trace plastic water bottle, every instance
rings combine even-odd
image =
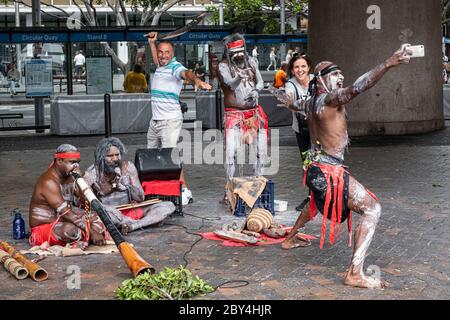
[[[13,211],[14,215],[13,226],[13,238],[17,240],[20,239],[24,239],[25,235],[25,223],[20,211],[17,207]]]

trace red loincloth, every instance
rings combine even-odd
[[[38,246],[47,241],[51,247],[52,244],[53,245],[57,245],[64,246],[67,244],[57,239],[53,233],[53,228],[55,223],[50,223],[48,224],[44,224],[31,228],[31,235],[29,239],[29,241],[30,245],[34,246],[38,245]]]
[[[262,126],[266,131],[267,138],[269,139],[268,122],[268,118],[261,105],[257,105],[255,108],[244,110],[233,108],[225,108],[225,138],[227,135],[227,130],[233,128],[237,125],[239,125],[241,130],[242,135],[249,134],[251,129],[258,129]]]
[[[304,185],[307,184],[306,177],[309,169],[313,166],[320,168],[321,171],[325,177],[325,180],[327,184],[326,189],[320,192],[326,192],[322,213],[323,217],[320,244],[320,249],[322,249],[324,244],[327,224],[327,219],[331,220],[329,235],[329,243],[334,245],[335,237],[335,232],[336,222],[338,226],[336,238],[338,236],[341,222],[348,218],[347,222],[348,228],[348,246],[351,246],[352,240],[352,212],[347,208],[348,194],[348,187],[344,178],[344,174],[350,175],[343,165],[333,164],[328,164],[313,162],[304,172]],[[310,219],[313,220],[316,216],[318,207],[313,194],[319,190],[311,191],[312,186],[308,185],[310,189]],[[373,199],[378,202],[377,198],[371,191],[366,188],[366,190]],[[342,216],[343,210],[345,210],[345,217]],[[344,196],[344,191],[347,193]]]

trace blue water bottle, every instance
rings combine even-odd
[[[15,208],[13,211],[14,215],[13,226],[13,238],[17,240],[20,239],[24,239],[25,235],[25,224],[24,220],[21,215],[19,208]]]

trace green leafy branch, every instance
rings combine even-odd
[[[125,280],[116,292],[116,298],[120,300],[175,300],[192,298],[197,296],[206,294],[214,291],[213,287],[197,276],[193,277],[191,271],[181,266],[177,269],[167,268],[157,274],[144,273],[138,276],[134,279]]]

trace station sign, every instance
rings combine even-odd
[[[111,56],[99,56],[97,57],[93,56],[91,57],[86,57],[86,94],[99,94],[112,93],[113,91],[112,62]]]
[[[70,41],[73,42],[103,42],[103,41],[107,42],[124,41],[125,37],[125,35],[123,31],[117,32],[75,32],[70,34]]]
[[[4,32],[0,33],[0,43],[8,43],[10,39],[9,38],[9,34],[7,33],[2,33]]]
[[[132,31],[120,30],[107,32],[101,31],[88,31],[74,30],[66,32],[13,32],[9,33],[5,32],[0,33],[0,43],[34,43],[38,42],[45,43],[57,43],[78,42],[118,42],[125,41],[148,42],[144,36],[146,31]],[[169,40],[173,42],[188,43],[202,43],[222,41],[225,37],[229,35],[229,31],[201,31],[191,30],[191,31]],[[263,44],[292,43],[307,43],[307,35],[272,35],[268,37],[253,35],[248,35],[246,38],[248,44],[252,44],[256,43]],[[445,43],[450,43],[450,38],[444,38]],[[161,36],[170,31],[160,31]]]
[[[189,32],[182,35],[177,38],[177,41],[186,42],[186,41],[201,42],[209,42],[222,41],[225,37],[229,35],[229,33],[227,32]]]
[[[26,97],[48,97],[53,95],[53,81],[52,62],[52,58],[41,58],[37,59],[25,59],[25,77]]]
[[[253,36],[246,36],[246,43],[251,45],[252,44],[269,44],[290,43],[307,43],[307,39],[306,36],[292,36],[286,35],[282,37],[270,38],[256,38]]]
[[[127,32],[123,41],[134,41],[139,42],[143,41],[147,42],[147,38],[143,36],[148,32],[142,31],[138,32]],[[162,31],[161,34],[163,34]]]
[[[12,33],[11,39],[11,43],[29,43],[44,42],[49,43],[56,42],[60,42],[64,43],[68,41],[68,33]]]
[[[307,39],[305,35],[304,37],[287,37],[285,40],[286,43],[307,43]]]

